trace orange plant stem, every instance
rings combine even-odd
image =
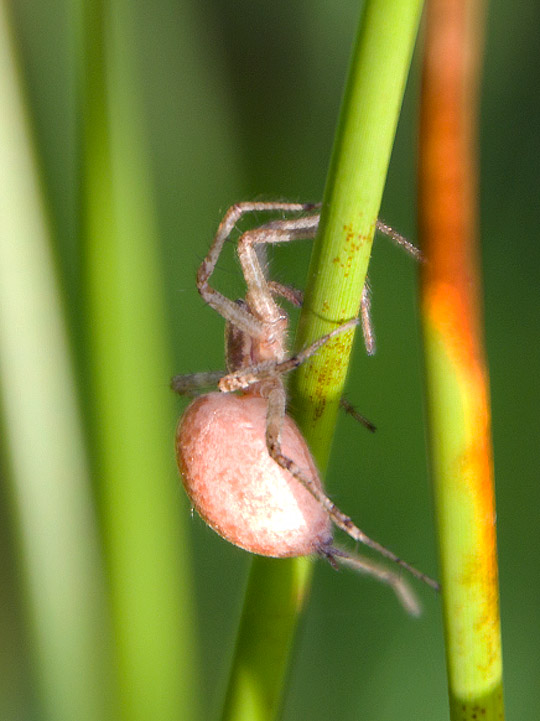
[[[476,122],[481,42],[482,0],[429,0],[427,14],[421,109],[419,176],[420,229],[427,261],[422,272],[422,303],[432,467],[438,527],[450,701],[452,719],[502,719],[504,714],[502,695],[502,670],[498,594],[493,470],[490,430],[489,390],[482,335],[481,283],[478,265],[478,251]]]

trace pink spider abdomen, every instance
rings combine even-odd
[[[308,555],[330,545],[332,536],[330,520],[326,511],[300,483],[269,456],[265,440],[267,401],[261,397],[211,393],[195,399],[181,418],[176,432],[176,456],[185,489],[194,507],[207,524],[228,541],[252,553],[275,557],[288,557]],[[320,489],[321,485],[317,470],[306,443],[294,422],[287,416],[284,420],[282,432],[282,453],[296,463]]]

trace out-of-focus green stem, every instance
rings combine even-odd
[[[426,259],[422,274],[422,308],[432,469],[438,530],[451,717],[455,721],[501,721],[504,717],[493,472],[488,379],[482,335],[481,280],[478,268],[476,140],[479,64],[482,34],[482,2],[467,0],[431,0],[428,4],[422,95],[419,170],[420,226]]]
[[[109,570],[123,721],[177,721],[196,718],[197,674],[189,557],[178,505],[178,491],[173,452],[174,418],[167,382],[171,369],[165,337],[164,310],[148,170],[145,163],[135,78],[132,62],[131,8],[128,0],[89,0],[85,4],[85,53],[82,82],[84,127],[81,177],[85,250],[86,329],[88,334],[93,424],[106,552]]]
[[[315,244],[297,342],[298,347],[305,345],[335,328],[337,324],[358,315],[369,255],[422,4],[420,0],[367,0],[353,54],[322,210],[321,231]],[[308,591],[310,572],[307,559],[273,560],[254,558],[242,619],[224,715],[225,721],[269,721],[277,717],[283,697],[287,666],[298,614]],[[292,391],[297,419],[323,472],[326,466],[339,399],[345,378],[353,333],[345,333],[327,345],[297,372]]]
[[[16,64],[5,2],[0,5],[0,227],[0,385],[3,446],[8,455],[15,515],[20,545],[21,574],[26,610],[30,618],[30,638],[42,717],[51,721],[106,721],[114,716],[110,692],[112,671],[102,572],[81,422],[60,294],[52,257],[51,241]]]

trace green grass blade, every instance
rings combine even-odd
[[[196,718],[197,673],[189,556],[177,501],[179,492],[173,453],[174,422],[173,399],[168,388],[171,367],[166,340],[161,274],[158,264],[158,249],[149,180],[144,154],[131,51],[133,44],[129,3],[119,0],[112,3],[86,2],[85,35],[87,46],[84,71],[85,121],[82,184],[88,334],[92,380],[91,393],[105,543],[109,567],[123,719],[171,721]]]
[[[8,455],[17,532],[19,537],[24,600],[29,619],[30,639],[44,719],[52,721],[104,721],[111,718],[110,694],[111,660],[109,655],[103,579],[84,442],[60,293],[52,257],[50,234],[15,61],[5,2],[0,2],[0,164],[2,171],[0,182],[0,386],[2,402],[3,443]]]
[[[325,194],[320,233],[315,243],[296,347],[302,347],[336,327],[336,323],[357,316],[369,255],[422,4],[418,1],[371,0],[366,3],[355,46]],[[306,559],[274,561],[254,558],[248,592],[245,602],[224,716],[225,721],[268,721],[278,716],[285,690],[286,672],[297,616],[308,590],[310,574]],[[326,466],[339,399],[345,378],[353,334],[348,333],[328,344],[296,373],[292,391],[297,419],[323,472]]]

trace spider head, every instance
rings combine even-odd
[[[288,317],[285,310],[281,309],[280,316],[268,322],[261,322],[262,330],[260,336],[256,337],[241,329],[232,322],[227,322],[225,328],[226,365],[229,373],[267,361],[280,361],[286,356],[286,336],[288,325]],[[250,305],[244,299],[237,299],[236,304],[251,313]]]

